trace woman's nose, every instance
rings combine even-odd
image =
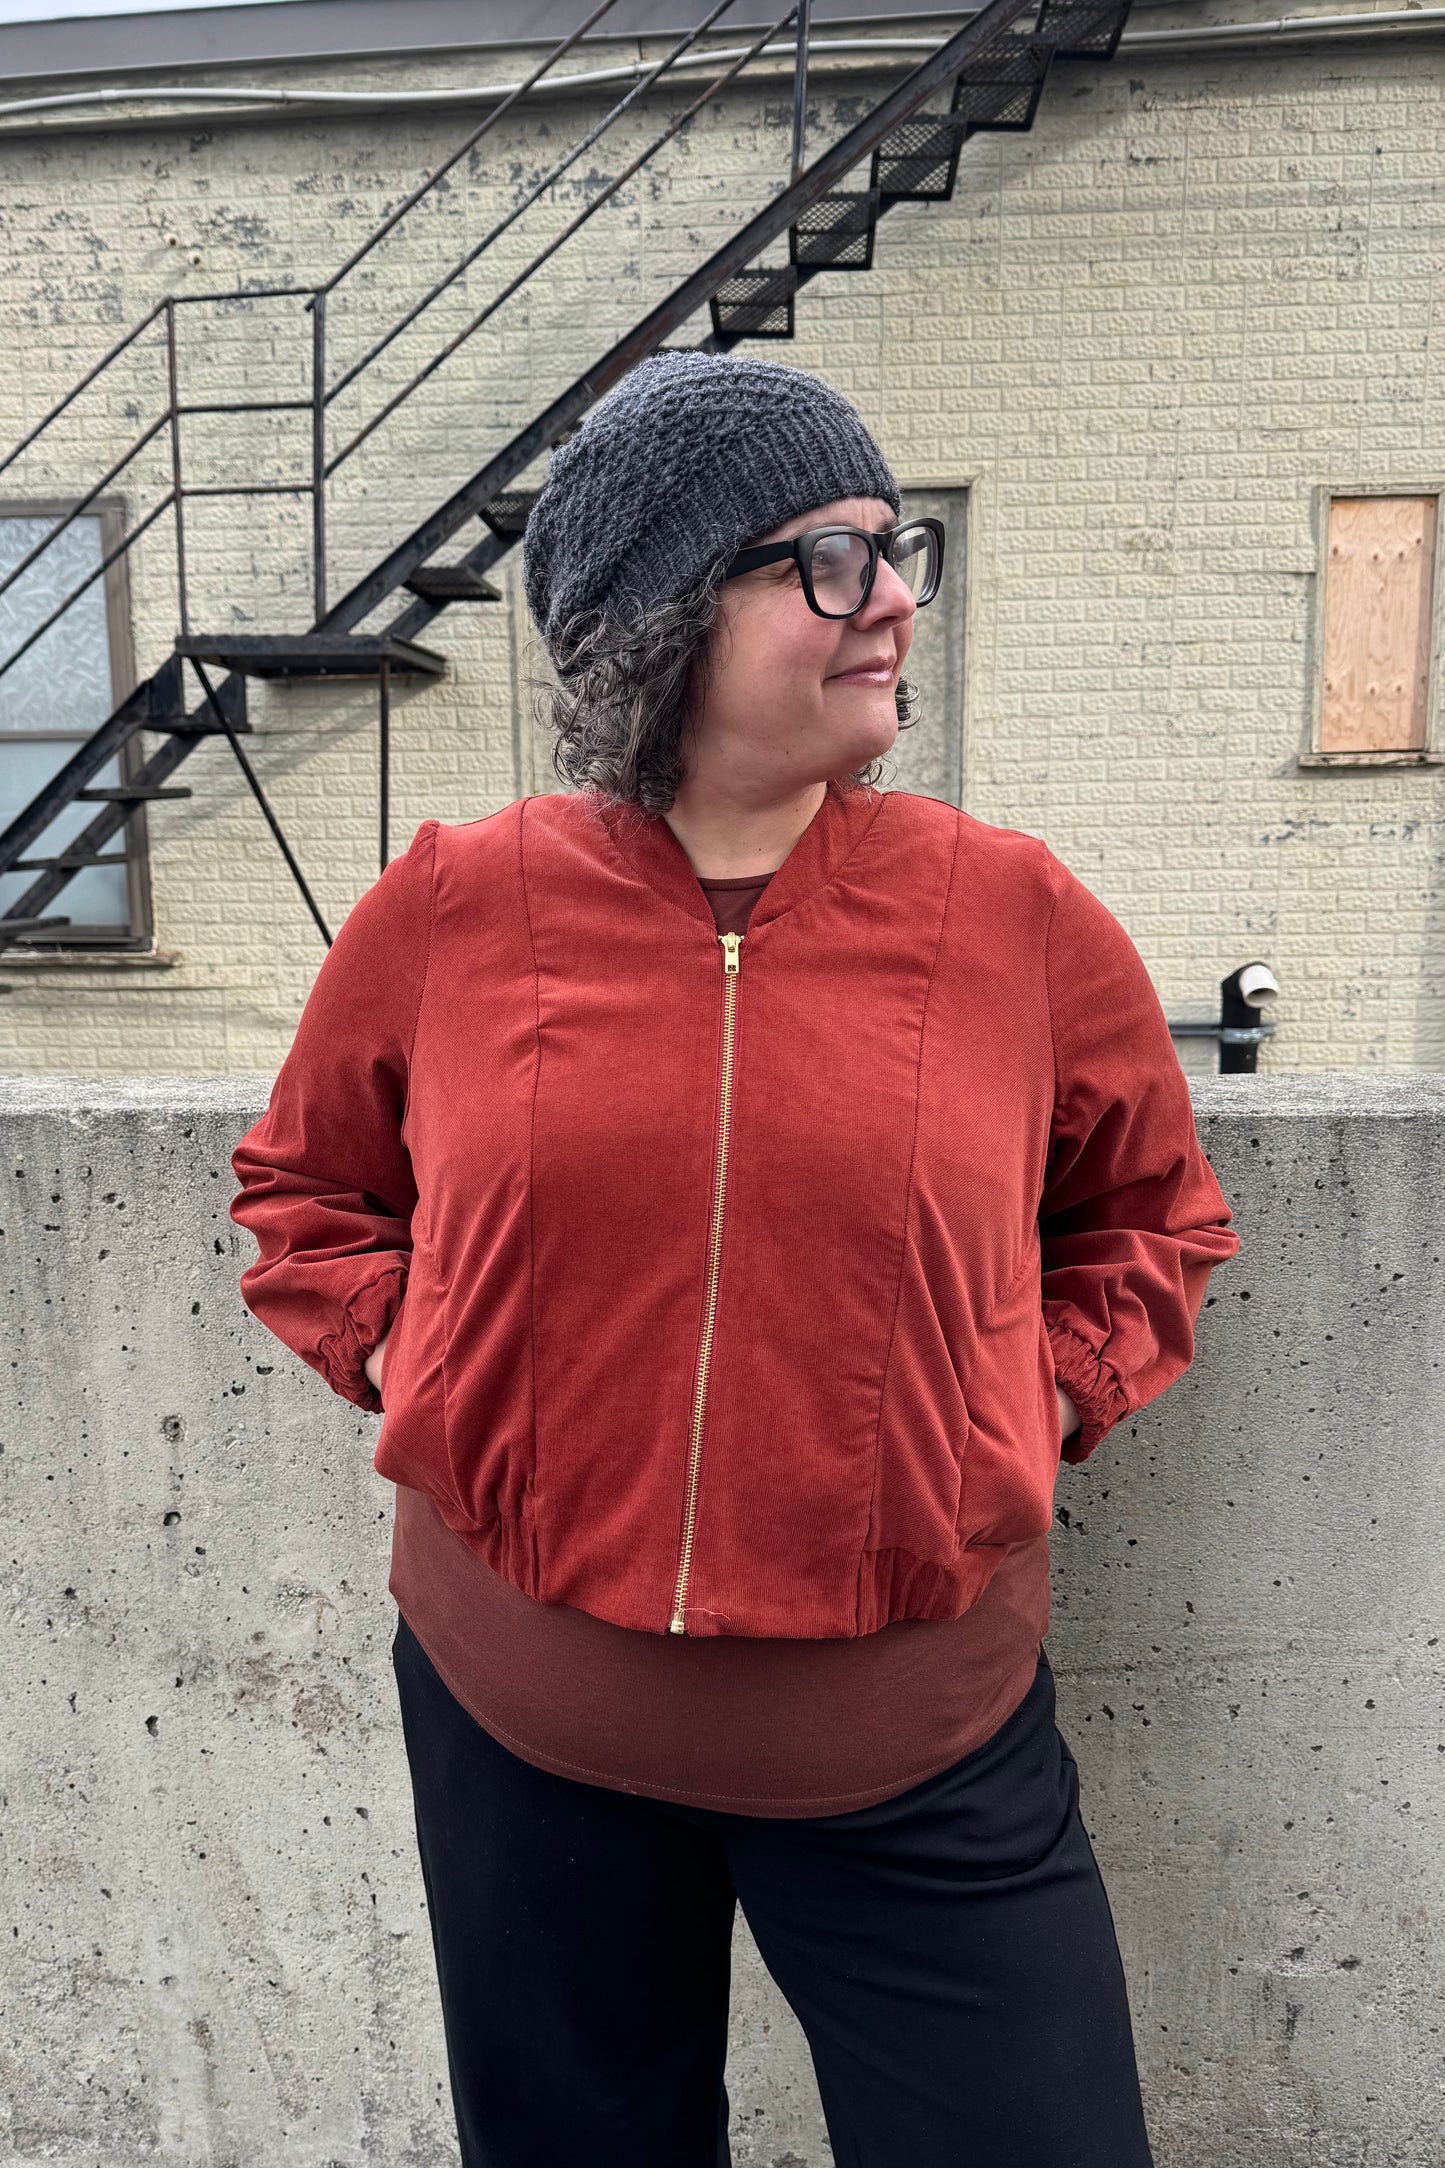
[[[911,590],[898,572],[884,559],[880,557],[872,589],[855,622],[878,623],[910,618],[916,613],[917,602]]]

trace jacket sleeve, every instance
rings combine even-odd
[[[1188,1084],[1146,967],[1122,924],[1051,852],[1055,893],[1047,940],[1047,969],[1055,1067],[1055,1095],[1040,1206],[1042,1304],[1058,1380],[1080,1411],[1082,1422],[1063,1442],[1062,1458],[1075,1463],[1088,1457],[1115,1422],[1154,1399],[1188,1367],[1194,1353],[1194,1332],[1210,1270],[1240,1249],[1229,1208],[1197,1138]]]
[[[242,1298],[255,1315],[340,1395],[365,1410],[380,1411],[381,1399],[362,1367],[400,1308],[410,1263],[410,1223],[418,1195],[402,1133],[411,1052],[428,964],[437,820],[423,822],[406,853],[396,858],[352,907],[321,964],[264,1114],[234,1149],[230,1162],[241,1187],[230,1206],[230,1218],[254,1233],[260,1254],[239,1278]]]

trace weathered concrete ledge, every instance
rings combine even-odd
[[[345,1407],[248,1316],[234,1286],[251,1245],[229,1219],[229,1148],[265,1104],[267,1077],[0,1078],[0,1241],[8,1325],[0,1425],[7,1699],[3,1774],[8,2014],[0,2091],[0,2168],[437,2168],[455,2158],[428,1934],[388,1658],[394,1611],[385,1589],[392,1493],[369,1465],[375,1419]],[[1241,1255],[1215,1275],[1192,1370],[1060,1481],[1051,1659],[1126,1957],[1159,2168],[1441,2168],[1445,1848],[1445,1545],[1445,1072],[1307,1072],[1191,1081],[1199,1129],[1243,1234]],[[828,2157],[803,2044],[741,1930],[731,2072],[738,2168],[822,2168]]]

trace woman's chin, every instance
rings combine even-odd
[[[898,736],[899,724],[895,700],[891,691],[870,692],[866,702],[861,699],[843,723],[841,717],[838,737],[846,748],[848,769],[856,768],[888,753],[893,747]]]

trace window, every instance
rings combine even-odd
[[[124,558],[93,582],[57,621],[0,679],[0,830],[8,825],[133,687]],[[71,922],[26,938],[23,949],[139,948],[151,945],[142,814],[136,812],[103,852],[119,862],[85,869],[73,877],[42,915],[66,915]],[[124,531],[121,506],[102,502],[75,519],[0,598],[0,661],[16,652],[23,642],[116,546]],[[41,543],[70,505],[59,501],[0,504],[0,579]],[[69,805],[24,852],[27,859],[56,855],[95,817],[97,805],[83,801]],[[141,755],[134,739],[91,777],[87,787],[120,786],[139,768]],[[11,909],[38,876],[32,869],[0,874],[0,911]]]
[[[1330,495],[1326,507],[1319,642],[1318,738],[1315,760],[1351,763],[1429,757],[1431,691],[1436,603],[1435,567],[1439,501],[1435,494],[1351,494]]]

